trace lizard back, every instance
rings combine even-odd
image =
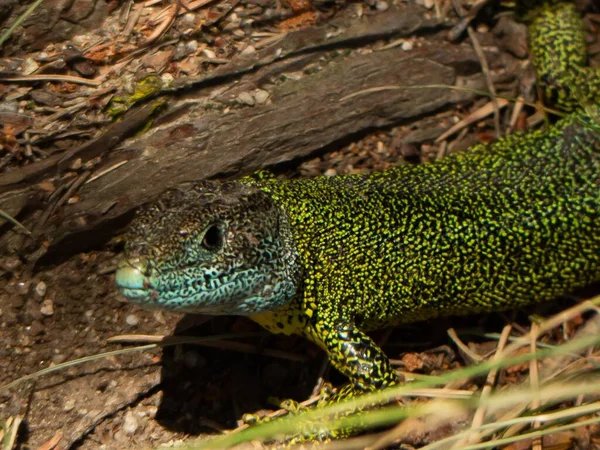
[[[367,329],[436,316],[507,308],[550,299],[600,278],[600,226],[598,221],[600,208],[600,138],[581,114],[559,122],[548,130],[508,138],[490,145],[479,145],[462,154],[452,155],[434,163],[394,168],[381,173],[285,181],[268,179],[257,183],[258,187],[271,195],[287,214],[307,282],[302,291],[301,308],[342,315]]]

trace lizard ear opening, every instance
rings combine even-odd
[[[202,246],[206,249],[210,251],[216,251],[220,249],[223,245],[224,240],[223,231],[218,224],[213,224],[207,228],[202,239]]]

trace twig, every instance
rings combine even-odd
[[[125,343],[127,344],[139,342],[146,343],[156,343],[160,345],[169,345],[177,343],[188,343],[194,345],[199,345],[207,347],[230,350],[252,354],[259,354],[287,360],[303,362],[307,360],[306,356],[296,354],[272,349],[260,349],[255,346],[236,341],[211,339],[205,337],[197,338],[189,336],[168,336],[136,335],[121,335],[108,338],[107,343]]]
[[[24,75],[22,76],[0,76],[0,81],[9,82],[25,82],[27,83],[43,81],[51,81],[66,82],[91,86],[97,87],[102,83],[96,80],[73,76],[65,75]]]
[[[464,344],[458,336],[456,332],[453,328],[449,328],[447,332],[448,335],[451,339],[457,346],[462,353],[469,358],[471,363],[475,362],[476,363],[481,363],[484,358],[471,350],[468,346]]]
[[[180,0],[174,0],[174,2],[170,9],[168,17],[164,20],[162,22],[146,40],[142,44],[143,47],[147,47],[163,35],[164,35],[174,22],[178,14],[180,7]]]
[[[229,8],[222,12],[220,15],[213,19],[203,24],[204,27],[208,27],[212,26],[216,24],[229,15],[233,10],[240,2],[240,0],[232,0],[232,2]]]
[[[494,111],[493,104],[489,103],[478,109],[472,113],[466,118],[458,122],[445,132],[440,135],[434,142],[437,143],[441,142],[449,136],[455,133],[461,129],[485,117]],[[499,108],[502,108],[507,105],[510,101],[503,99],[497,99],[496,102]]]
[[[486,379],[486,382],[482,390],[480,398],[483,401],[487,400],[491,394],[492,388],[495,385],[498,372],[497,368],[490,370]],[[493,360],[497,361],[501,359],[503,355],[503,351],[510,335],[512,329],[511,325],[506,325],[503,329],[501,336],[497,346],[497,350],[493,357]],[[480,405],[475,412],[471,425],[471,430],[479,427],[483,424],[486,412],[486,408]],[[481,438],[477,432],[474,432],[464,439],[471,445],[475,444],[481,441]],[[462,448],[466,442],[460,441],[455,444],[452,448]]]
[[[516,126],[520,114],[523,109],[524,103],[524,98],[521,96],[519,96],[513,108],[512,114],[511,115],[509,127],[507,131],[507,134],[511,134],[514,129]]]
[[[501,134],[500,126],[499,105],[496,90],[491,77],[488,63],[481,47],[472,27],[469,25],[467,28],[468,33],[473,45],[473,47],[479,59],[486,82],[489,91],[491,95],[493,108],[494,108],[494,123],[496,138],[499,138]]]
[[[530,384],[533,392],[539,392],[540,387],[538,367],[538,362],[536,358],[530,361]],[[538,332],[539,328],[538,324],[534,322],[531,326],[530,353],[535,354],[538,346],[536,344],[538,337]],[[542,437],[536,437],[532,444],[532,450],[542,450]],[[531,403],[531,409],[535,410],[540,407],[540,402],[539,398],[535,398]],[[541,427],[541,421],[535,421],[532,425],[533,430]]]

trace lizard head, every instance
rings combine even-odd
[[[257,188],[241,182],[206,182],[169,189],[157,201],[142,208],[132,223],[126,239],[125,254],[117,269],[116,282],[123,295],[130,301],[147,307],[212,314],[235,314],[246,315],[275,310],[285,305],[295,295],[298,276],[297,254],[285,214],[268,195]]]

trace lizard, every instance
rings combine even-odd
[[[144,306],[184,312],[247,316],[273,333],[300,334],[324,349],[334,367],[350,380],[329,402],[398,384],[399,380],[387,357],[367,333],[383,327],[442,316],[501,310],[549,300],[600,279],[600,145],[599,72],[588,67],[582,21],[572,2],[533,0],[525,3],[533,60],[545,97],[565,115],[548,127],[507,136],[489,144],[479,144],[435,162],[400,166],[378,173],[284,180],[263,172],[231,181],[202,181],[168,189],[158,200],[143,207],[131,225],[124,254],[116,273],[116,283],[127,300]]]

